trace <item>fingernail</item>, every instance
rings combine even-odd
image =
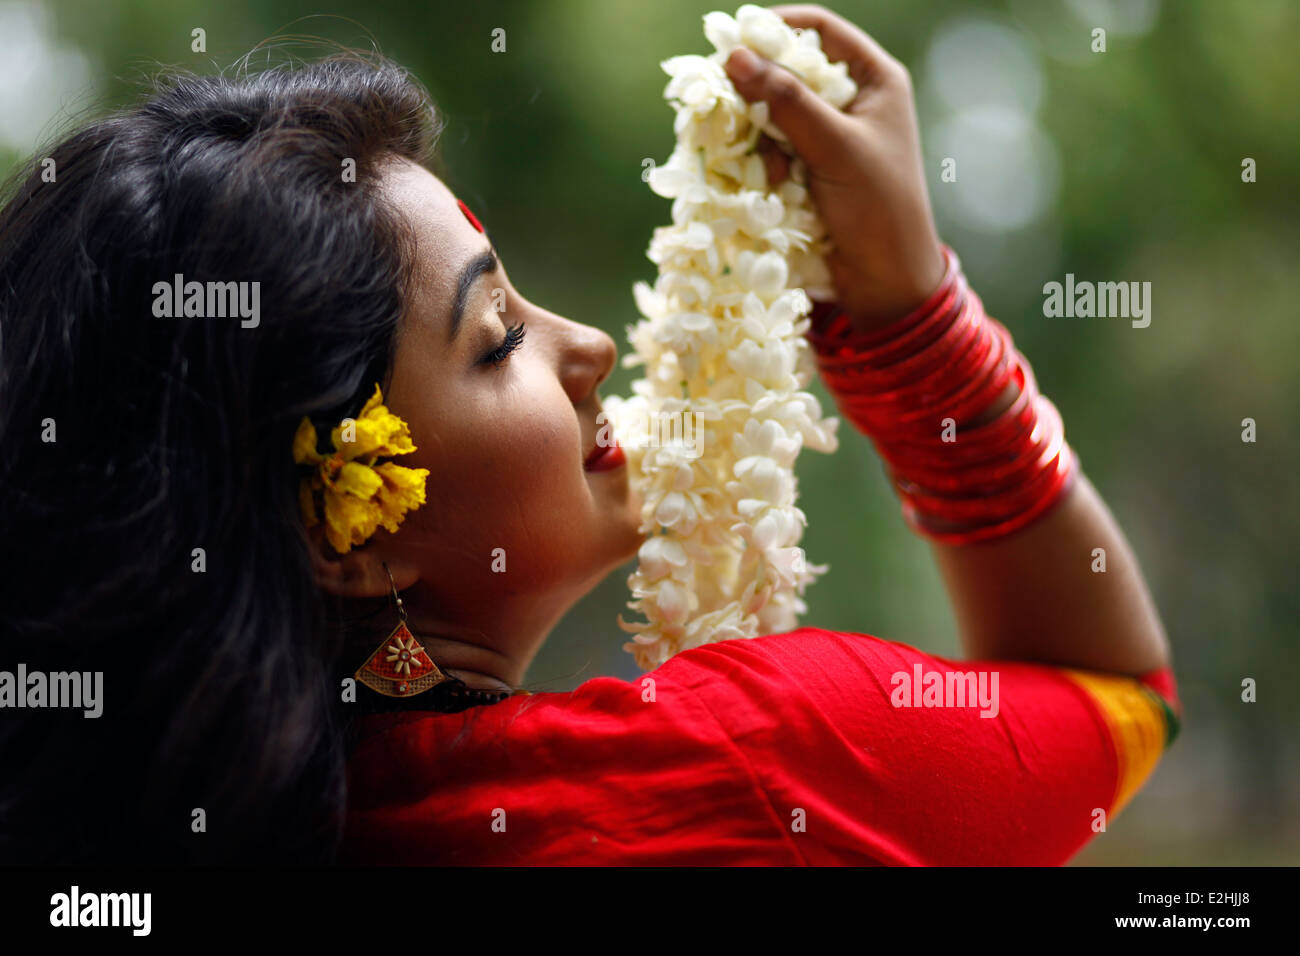
[[[729,71],[733,78],[742,81],[747,81],[753,78],[759,71],[760,64],[756,55],[745,47],[737,47],[731,55],[728,61]]]

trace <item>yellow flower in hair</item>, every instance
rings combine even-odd
[[[346,420],[330,432],[334,452],[326,457],[317,450],[317,431],[308,418],[304,417],[295,435],[292,452],[296,463],[313,467],[313,472],[299,483],[299,502],[304,522],[309,528],[321,522],[316,493],[322,494],[326,537],[338,553],[347,553],[354,546],[364,544],[379,526],[396,533],[407,512],[425,503],[425,483],[430,471],[404,467],[390,462],[376,463],[378,458],[415,452],[408,425],[384,406],[379,385],[355,421]]]
[[[410,436],[408,425],[401,419],[391,413],[382,403],[380,388],[377,384],[375,393],[365,405],[355,421],[355,441],[348,442],[349,460],[371,456],[392,456],[410,453],[416,450]],[[331,431],[331,439],[336,449],[341,447],[342,424]]]

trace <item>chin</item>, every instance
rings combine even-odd
[[[599,540],[595,549],[597,553],[590,555],[594,560],[595,570],[590,580],[595,584],[619,567],[636,558],[641,545],[649,535],[640,531],[640,503],[634,494],[619,507],[605,511],[606,517],[596,535]]]
[[[634,529],[630,539],[629,546],[625,549],[625,553],[620,562],[621,563],[634,559],[637,555],[641,546],[650,535],[640,533]]]
[[[638,514],[629,512],[626,516],[619,533],[617,546],[612,549],[612,555],[605,572],[608,573],[623,564],[636,558],[642,544],[649,535],[638,530],[640,522]]]

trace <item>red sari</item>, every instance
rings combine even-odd
[[[1062,864],[1115,818],[1150,774],[1178,730],[1181,707],[1169,668],[1136,679],[1019,662],[949,660],[871,636],[804,627],[785,634],[725,641],[685,651],[633,682],[600,676],[569,692],[521,696],[456,714],[398,713],[361,717],[363,736],[349,763],[349,808],[341,862],[368,864],[539,865]]]

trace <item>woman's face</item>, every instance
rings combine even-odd
[[[442,627],[434,633],[460,633],[513,661],[506,680],[519,680],[546,633],[569,607],[615,567],[633,557],[644,536],[638,534],[639,502],[630,489],[627,465],[591,471],[583,464],[597,444],[599,401],[595,390],[614,367],[618,349],[605,331],[560,317],[527,300],[508,280],[504,265],[483,258],[494,251],[490,240],[466,219],[449,189],[424,167],[402,160],[386,170],[381,188],[412,223],[419,241],[415,287],[398,339],[386,405],[409,423],[417,451],[398,460],[403,466],[429,468],[426,504],[410,513],[396,535],[380,532],[372,542],[419,583],[403,594],[414,623]],[[491,355],[506,342],[508,328],[522,322],[527,332],[516,349],[495,365]]]

